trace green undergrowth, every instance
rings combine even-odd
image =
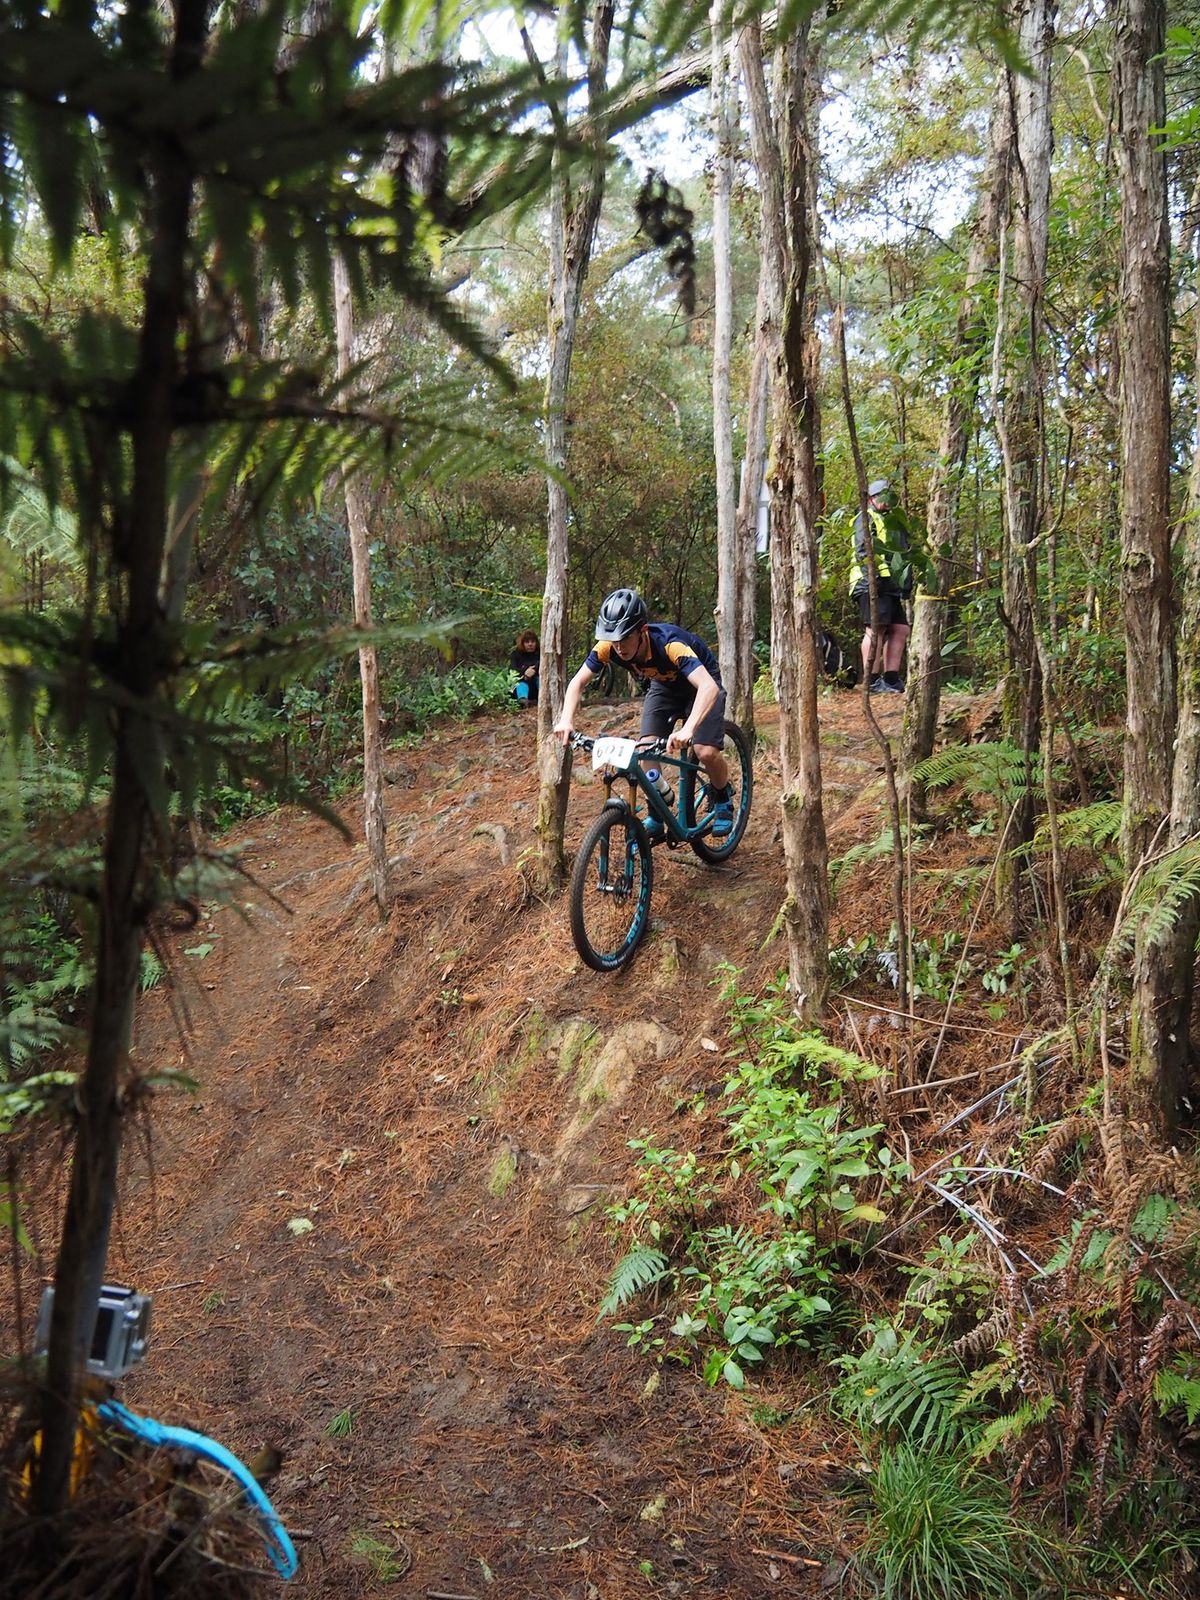
[[[709,1385],[748,1390],[769,1367],[774,1405],[794,1381],[799,1395],[820,1394],[831,1440],[854,1437],[860,1543],[853,1567],[854,1593],[975,1600],[1021,1595],[1185,1596],[1200,1565],[1200,1455],[1192,1442],[1200,1409],[1200,1204],[1191,1164],[1149,1160],[1114,1194],[1088,1105],[1021,1131],[987,1158],[913,1151],[911,1171],[903,1135],[877,1091],[878,1067],[795,1022],[782,977],[754,995],[725,973],[730,1046],[723,1087],[689,1102],[670,1142],[643,1128],[630,1142],[636,1170],[626,1195],[606,1212],[621,1249],[599,1309],[629,1346],[655,1362],[693,1370]],[[1043,1204],[1036,1245],[1013,1238],[1034,1200]],[[975,977],[1020,984],[1018,951],[1006,971],[992,959]]]

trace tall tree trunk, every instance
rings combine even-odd
[[[1019,316],[1005,339],[998,326],[996,345],[1002,368],[997,386],[997,422],[1003,458],[1004,546],[1002,593],[1008,644],[1009,669],[1001,701],[1006,742],[1019,745],[1025,755],[1025,784],[1010,830],[1010,844],[1017,849],[1033,840],[1035,765],[1040,743],[1041,690],[1038,657],[1033,632],[1037,569],[1037,538],[1044,514],[1044,398],[1041,360],[1052,144],[1051,71],[1056,5],[1053,0],[1018,0],[1016,21],[1021,57],[1030,65],[1028,74],[1009,68],[1008,79],[1016,137],[1016,175],[1012,197],[1013,283]],[[997,872],[997,895],[1014,935],[1024,919],[1015,859],[1010,849]]]
[[[962,567],[959,557],[959,506],[962,478],[987,344],[986,321],[982,314],[981,287],[995,264],[1000,219],[1007,207],[1014,132],[1007,82],[1003,79],[992,108],[988,159],[978,211],[972,233],[963,288],[955,321],[955,369],[945,398],[938,447],[929,489],[927,532],[929,549],[936,562],[936,591],[931,595],[919,584],[915,600],[901,750],[901,786],[918,814],[924,809],[924,792],[913,780],[913,769],[933,753],[940,699],[942,651],[946,634],[949,596]]]
[[[562,709],[567,677],[568,497],[565,482],[567,459],[567,398],[579,307],[601,207],[606,167],[605,143],[594,134],[596,150],[579,192],[572,195],[566,151],[557,153],[551,205],[551,264],[548,303],[549,364],[544,409],[548,482],[547,552],[542,620],[540,685],[538,706],[539,788],[537,827],[539,842],[539,877],[544,888],[560,884],[565,874],[564,831],[572,758],[552,731]],[[605,85],[615,0],[597,0],[593,6],[588,71],[589,115],[595,128]],[[560,10],[556,67],[560,82],[566,78],[573,12],[565,3]]]
[[[755,332],[746,410],[745,445],[735,520],[735,556],[738,568],[737,591],[737,665],[728,701],[731,717],[752,738],[754,730],[753,688],[757,666],[753,650],[757,628],[757,544],[761,495],[766,473],[772,352],[779,337],[778,312],[771,319],[766,312],[763,291],[764,270],[760,264],[760,284],[756,303]]]
[[[755,332],[746,412],[745,447],[736,517],[735,545],[742,572],[739,588],[739,669],[730,703],[734,719],[749,733],[753,727],[754,636],[756,629],[756,551],[760,498],[767,462],[771,377],[781,335],[783,264],[783,180],[773,113],[764,67],[761,28],[757,20],[746,23],[739,36],[739,57],[748,105],[752,150],[760,184],[760,265],[755,317]]]
[[[1163,72],[1166,0],[1122,0],[1117,13],[1114,94],[1117,123],[1116,151],[1120,185],[1122,225],[1120,288],[1121,373],[1121,591],[1126,641],[1127,697],[1123,842],[1127,867],[1132,868],[1170,809],[1170,776],[1175,704],[1172,647],[1169,494],[1169,249],[1165,159],[1149,132],[1166,120]]]
[[[1194,995],[1196,947],[1200,929],[1200,897],[1192,896],[1179,907],[1176,919],[1157,947],[1137,952],[1135,1004],[1135,1075],[1140,1110],[1166,1129],[1175,1126],[1191,1077],[1190,1021]],[[1197,398],[1193,454],[1183,526],[1180,566],[1180,612],[1178,636],[1177,717],[1168,844],[1176,849],[1200,836],[1200,227],[1192,233],[1196,298],[1194,308],[1194,382]],[[1200,185],[1196,188],[1190,215],[1195,218],[1200,200]]]
[[[1186,704],[1175,768],[1178,790],[1171,795],[1175,708],[1169,496],[1170,446],[1169,242],[1165,159],[1151,132],[1165,122],[1164,52],[1166,0],[1122,0],[1117,11],[1113,89],[1117,124],[1116,151],[1120,184],[1122,231],[1120,290],[1121,378],[1121,592],[1126,644],[1127,710],[1124,755],[1125,781],[1122,838],[1127,870],[1132,871],[1169,815],[1171,835],[1179,842],[1193,829],[1196,813],[1193,708]],[[1188,1064],[1188,1019],[1195,931],[1194,907],[1189,905],[1171,933],[1155,944],[1139,937],[1135,950],[1130,1045],[1135,1109],[1144,1118],[1169,1129],[1178,1120]],[[1183,642],[1185,695],[1190,701],[1197,656],[1194,534],[1189,533]]]
[[[815,602],[818,572],[816,414],[818,404],[815,299],[812,284],[814,211],[812,207],[813,145],[808,115],[814,70],[809,48],[810,24],[799,26],[780,53],[778,143],[782,150],[783,235],[786,282],[782,298],[782,333],[774,391],[774,454],[771,559],[772,599],[772,668],[779,705],[782,776],[782,826],[786,873],[786,897],[783,914],[788,944],[789,981],[797,1011],[806,1021],[819,1019],[828,983],[828,853],[823,811],[817,695],[818,680]]]
[[[66,1500],[85,1360],[93,1335],[115,1201],[122,1115],[121,1074],[126,1065],[143,932],[141,879],[146,836],[156,826],[144,774],[155,773],[165,784],[165,754],[160,731],[138,709],[162,683],[171,656],[164,643],[159,591],[168,522],[168,474],[178,362],[178,339],[188,296],[188,242],[193,183],[185,161],[166,141],[152,146],[151,246],[145,281],[137,366],[131,384],[132,487],[127,526],[119,531],[129,576],[127,595],[116,622],[112,675],[129,699],[117,715],[112,792],[107,815],[98,910],[97,965],[88,1053],[77,1097],[77,1123],[68,1196],[55,1272],[55,1293],[41,1401],[42,1440],[32,1492],[34,1512],[47,1520],[49,1538]],[[200,67],[205,41],[207,8],[200,0],[178,0],[171,73],[180,84]]]
[[[377,651],[373,644],[364,644],[359,651],[363,728],[364,824],[370,877],[375,901],[381,915],[387,914],[392,898],[387,852]],[[370,631],[373,622],[368,528],[362,497],[351,472],[343,471],[342,481],[351,549],[354,623],[357,628]],[[344,260],[339,252],[333,259],[338,377],[344,382],[353,364],[353,311],[350,286]]]
[[[739,576],[730,375],[733,311],[733,291],[730,222],[736,116],[736,75],[728,48],[729,16],[727,0],[714,0],[710,13],[712,55],[711,114],[714,142],[713,218],[714,299],[712,370],[713,438],[716,484],[717,540],[717,598],[715,615],[719,662],[731,708],[739,700],[738,670]]]

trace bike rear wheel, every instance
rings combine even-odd
[[[749,819],[753,792],[752,761],[748,739],[738,725],[726,720],[723,747],[729,770],[729,779],[732,789],[733,825],[729,834],[714,839],[711,833],[690,841],[692,850],[705,861],[711,864],[722,862],[730,857],[742,839]],[[715,803],[708,784],[701,777],[695,791],[689,826],[694,826],[711,812]]]
[[[616,971],[631,958],[648,925],[653,873],[650,846],[641,822],[624,805],[607,805],[591,826],[576,856],[570,887],[570,925],[575,946],[584,962],[595,971]]]

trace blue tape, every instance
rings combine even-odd
[[[283,1579],[289,1580],[299,1567],[296,1551],[270,1500],[244,1463],[221,1444],[194,1430],[166,1425],[133,1412],[117,1401],[109,1400],[101,1403],[96,1409],[100,1417],[115,1424],[136,1438],[154,1447],[167,1446],[187,1449],[223,1468],[241,1485],[248,1501],[259,1517],[263,1539],[274,1566]]]

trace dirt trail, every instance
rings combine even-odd
[[[723,1020],[716,982],[721,962],[774,970],[783,949],[760,950],[782,897],[773,712],[764,713],[752,826],[738,854],[722,869],[659,850],[652,933],[628,973],[604,978],[581,967],[568,937],[565,903],[529,900],[518,862],[532,841],[531,725],[516,715],[447,731],[395,757],[388,818],[402,901],[385,929],[367,904],[363,853],[311,818],[283,813],[241,828],[249,869],[278,899],[247,892],[248,919],[227,907],[173,940],[173,982],[146,997],[135,1044],[142,1066],[182,1066],[201,1081],[198,1095],[159,1097],[149,1151],[129,1161],[112,1269],[156,1295],[151,1360],[124,1388],[131,1405],[203,1428],[246,1457],[267,1440],[286,1457],[272,1495],[301,1547],[303,1570],[289,1593],[325,1597],[392,1594],[621,1600],[626,1596],[811,1594],[836,1555],[838,1465],[803,1419],[766,1430],[753,1421],[771,1388],[743,1398],[670,1369],[648,1384],[654,1369],[594,1317],[614,1257],[602,1206],[631,1170],[627,1140],[645,1125],[669,1143],[686,1095],[722,1079]],[[854,838],[851,807],[878,775],[855,698],[827,699],[825,769],[836,850]],[[580,838],[599,794],[585,770],[574,783],[567,837]],[[605,707],[592,720],[625,728],[630,707]],[[901,706],[884,706],[895,733]]]

